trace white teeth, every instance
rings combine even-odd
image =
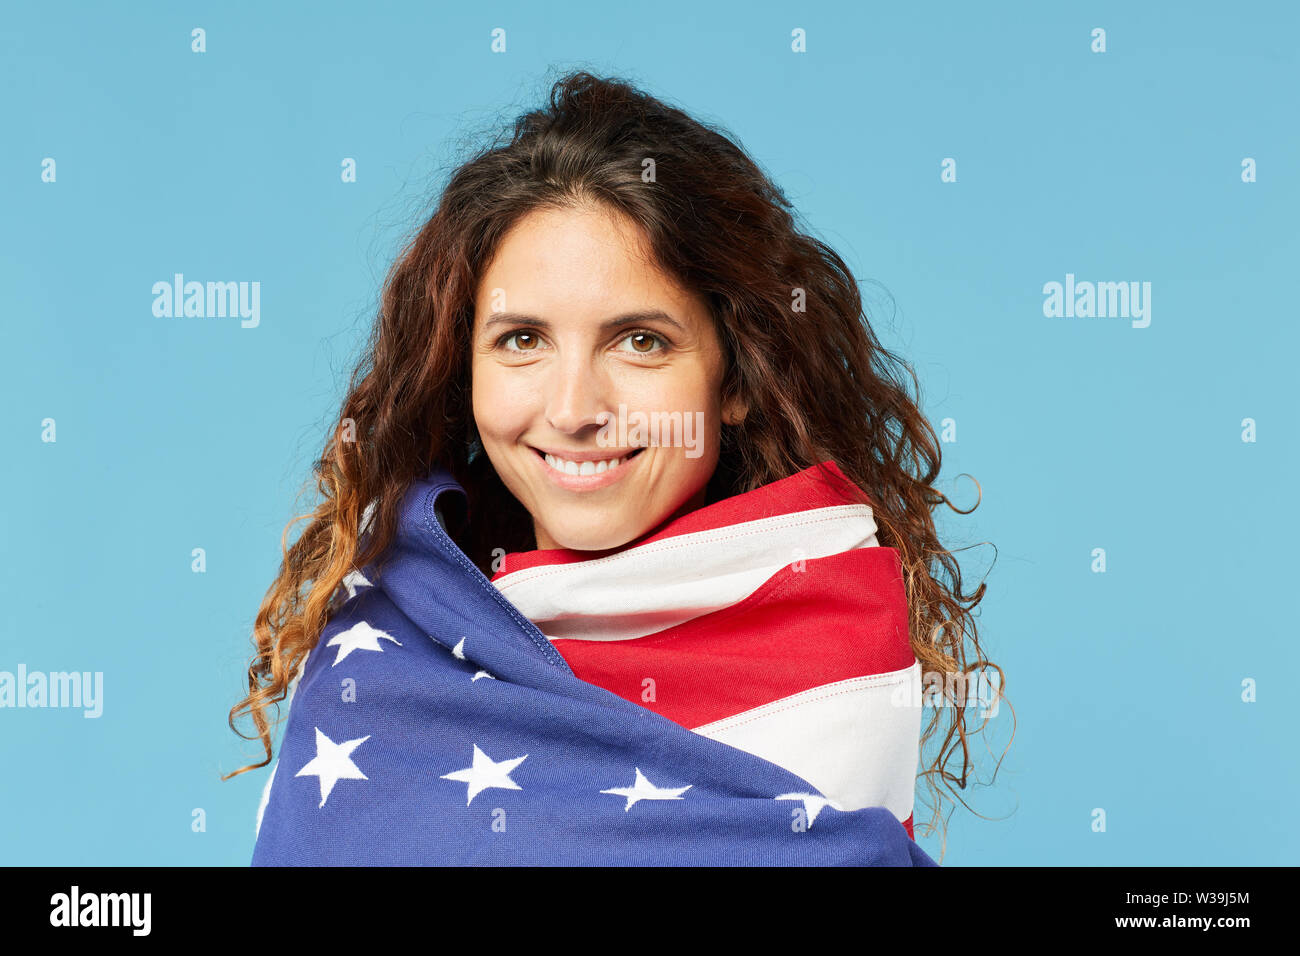
[[[585,461],[580,463],[557,458],[550,454],[544,454],[544,458],[548,466],[562,473],[570,475],[588,475],[601,474],[622,464],[627,458],[608,459],[597,462]]]

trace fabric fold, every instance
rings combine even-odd
[[[885,805],[911,834],[921,715],[921,671],[910,646],[906,593],[896,550],[878,546],[872,507],[832,461],[781,480],[708,506],[666,524],[637,543],[608,556],[584,560],[582,553],[558,549],[506,555],[492,583],[554,644],[577,676],[708,737],[767,759],[806,778],[840,810]]]
[[[748,750],[705,735],[578,675],[552,640],[460,551],[435,518],[435,504],[441,495],[465,493],[447,471],[438,469],[407,489],[395,538],[380,575],[374,566],[361,569],[306,662],[293,695],[278,758],[259,815],[254,865],[935,865],[886,805],[845,809],[802,775]]]

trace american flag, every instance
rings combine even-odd
[[[907,642],[906,608],[897,554],[877,544],[870,507],[832,463],[679,517],[622,552],[592,560],[564,550],[513,554],[490,582],[449,538],[438,519],[438,496],[464,492],[445,469],[412,484],[402,503],[397,536],[384,562],[348,576],[348,599],[334,614],[296,681],[277,762],[263,795],[252,865],[935,865],[911,837],[910,822],[920,720],[919,667]]]

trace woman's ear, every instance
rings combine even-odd
[[[742,399],[736,395],[725,400],[722,409],[722,422],[727,425],[734,426],[741,424],[744,420],[748,412],[748,404]]]

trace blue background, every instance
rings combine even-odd
[[[869,317],[885,343],[916,366],[930,422],[956,421],[939,486],[964,507],[983,499],[968,518],[937,510],[945,545],[960,552],[967,590],[988,574],[979,630],[990,657],[1006,669],[1017,732],[995,781],[952,811],[946,864],[1294,864],[1297,751],[1293,735],[1295,529],[1289,482],[1298,470],[1295,381],[1300,141],[1296,4],[723,3],[719,4],[146,3],[9,5],[0,31],[0,255],[4,332],[0,670],[104,672],[104,715],[88,721],[78,709],[0,709],[0,814],[8,823],[0,864],[248,864],[265,768],[222,783],[218,777],[261,756],[226,727],[227,711],[244,694],[253,618],[279,563],[282,527],[313,500],[294,501],[327,434],[391,261],[475,136],[538,104],[563,69],[620,75],[732,134],[787,193],[812,232],[838,250],[862,283]],[[261,320],[154,318],[152,284],[178,272],[192,279],[261,281]],[[1070,273],[1080,280],[1151,282],[1151,321],[1045,318],[1042,287]],[[986,782],[1012,731],[1006,706],[971,747]],[[340,182],[342,158],[357,159],[357,183]],[[190,52],[194,26],[207,29],[207,53]],[[1242,158],[1257,160],[1258,183],[1241,182]],[[956,158],[958,182],[940,182],[943,158]],[[207,573],[191,572],[193,547],[206,548]],[[507,52],[490,52],[494,27],[507,29]],[[1107,53],[1091,52],[1093,27],[1107,30]],[[807,30],[807,53],[790,51],[794,27]],[[43,158],[57,160],[57,183],[41,182]],[[57,420],[57,443],[40,441],[44,418]],[[1257,421],[1258,442],[1242,442],[1242,419]],[[1106,573],[1092,572],[1092,549],[1106,549]],[[1245,678],[1257,680],[1257,702],[1240,699]],[[1090,827],[1096,807],[1107,811],[1106,833]],[[918,841],[938,859],[939,836]]]

